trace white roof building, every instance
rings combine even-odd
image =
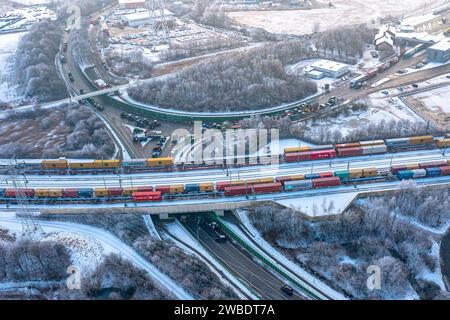
[[[119,0],[119,6],[121,9],[140,8],[145,8],[146,4],[146,0]]]
[[[322,72],[325,75],[329,77],[337,78],[349,72],[349,65],[329,60],[319,60],[311,65],[311,66],[314,70]]]
[[[160,15],[159,11],[155,12],[155,15],[153,16],[150,15],[148,10],[143,10],[138,12],[122,15],[121,18],[122,20],[131,27],[140,27],[138,26],[149,24],[151,19],[159,19]],[[174,14],[168,10],[164,9],[164,15],[167,20],[170,20],[174,18]]]

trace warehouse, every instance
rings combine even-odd
[[[121,18],[125,24],[131,27],[138,27],[140,26],[150,24],[152,18],[158,20],[160,15],[159,11],[155,12],[155,16],[150,17],[149,11],[147,10],[143,10],[135,13],[122,15]],[[164,14],[167,21],[170,21],[175,18],[173,13],[169,11],[164,9]]]
[[[428,48],[427,52],[429,61],[444,63],[450,60],[450,39],[445,39]]]
[[[338,78],[343,76],[344,75],[349,72],[349,66],[345,64],[328,60],[321,60],[311,65],[312,68],[317,71],[322,72],[325,76],[334,78]]]
[[[120,9],[132,9],[141,8],[145,8],[145,4],[146,0],[119,0],[119,5]]]

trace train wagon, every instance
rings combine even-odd
[[[282,177],[278,177],[276,178],[276,182],[279,182],[283,184],[283,185],[287,182],[292,181],[305,180],[305,176],[304,174],[300,174],[298,175],[286,176]]]
[[[165,194],[170,194],[171,189],[170,186],[156,186],[155,189],[155,191],[160,192],[164,195]]]
[[[203,193],[207,193],[214,192],[214,184],[212,183],[204,183],[200,184],[200,192]]]
[[[35,190],[33,189],[28,188],[22,189],[17,189],[9,188],[5,190],[5,197],[8,198],[16,198],[20,197],[33,198],[35,194]]]
[[[428,136],[422,136],[412,137],[410,138],[410,142],[412,145],[429,144],[433,143],[434,141],[434,137],[430,135]]]
[[[246,180],[246,184],[248,185],[263,184],[269,184],[274,182],[274,178],[270,177],[272,178],[253,179],[250,179]]]
[[[131,170],[132,169],[143,169],[147,167],[147,159],[132,159],[130,160],[126,160],[122,161],[122,167],[125,169]]]
[[[253,193],[260,194],[278,193],[281,192],[282,188],[282,187],[281,183],[267,183],[265,184],[261,184],[253,185],[252,188]]]
[[[184,185],[171,185],[170,188],[170,194],[181,194],[185,193],[185,189]]]
[[[295,191],[308,190],[313,188],[313,185],[312,180],[301,180],[297,181],[291,181],[285,182],[284,186],[284,190],[288,192],[293,191]]]
[[[398,172],[404,170],[413,170],[418,169],[420,168],[418,162],[417,164],[401,165],[396,165],[391,167],[391,172],[393,175],[397,175]]]
[[[123,190],[123,196],[127,197],[131,197],[135,192],[153,192],[153,187],[149,186],[147,187],[143,186],[145,187],[125,187]]]
[[[415,170],[403,170],[398,172],[397,175],[398,179],[403,180],[414,179],[423,178],[427,176],[427,171],[424,169],[417,169]]]
[[[71,172],[75,172],[79,170],[91,170],[95,168],[94,163],[94,161],[84,162],[73,161],[69,162],[69,170],[70,168]]]
[[[44,160],[41,162],[41,166],[42,170],[67,170],[69,167],[69,163],[68,161],[64,159],[59,159],[61,160]]]
[[[450,138],[445,138],[447,139],[438,139],[436,142],[436,143],[439,148],[449,148],[450,146]]]
[[[154,192],[153,191],[151,192],[137,192],[133,193],[132,198],[134,202],[139,202],[158,201],[162,201],[162,193],[158,191]]]
[[[447,161],[443,160],[444,161],[435,161],[431,162],[419,163],[419,168],[421,169],[425,169],[435,167],[440,167],[447,166]]]
[[[285,155],[285,161],[288,162],[312,161],[316,160],[320,160],[331,159],[336,158],[336,152],[333,148],[333,150],[309,151],[311,152],[290,153]]]
[[[4,197],[5,195],[5,193],[6,189],[2,188],[0,188],[0,197]]]
[[[174,164],[173,159],[171,158],[150,158],[152,159],[147,159],[147,166],[150,167],[164,167],[173,166]]]
[[[288,148],[284,149],[284,154],[291,153],[297,153],[301,152],[314,151],[329,150],[334,149],[334,145],[320,145],[318,146],[310,146],[296,147]]]
[[[330,178],[324,178],[316,179],[312,180],[313,186],[315,188],[319,188],[336,187],[341,185],[341,180],[337,177],[332,177]]]
[[[370,146],[381,145],[385,145],[385,141],[383,140],[371,140],[369,141],[361,141],[359,142],[360,146]]]
[[[94,194],[94,190],[91,188],[65,188],[63,192],[63,197],[66,198],[92,198]]]
[[[232,187],[243,186],[245,185],[245,181],[239,180],[237,181],[233,181],[217,182],[216,185],[216,190],[219,191],[226,191],[224,190],[228,187]]]
[[[119,160],[95,160],[93,164],[95,169],[116,169],[120,168],[121,164],[121,161]]]
[[[35,195],[33,195],[37,198],[62,198],[64,193],[64,190],[62,189],[43,189],[37,188],[39,189],[35,189]]]

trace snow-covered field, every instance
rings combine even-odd
[[[417,94],[415,97],[423,102],[427,108],[434,112],[439,113],[445,113],[450,114],[450,103],[449,105],[450,97],[450,83],[449,86],[443,87],[428,91]]]
[[[402,1],[394,0],[380,0],[376,1],[356,0],[338,0],[332,1],[333,7],[327,7],[329,1],[320,0],[319,3],[323,5],[323,8],[308,10],[268,11],[255,11],[231,12],[228,16],[242,24],[262,28],[270,32],[277,33],[283,33],[300,35],[312,33],[315,27],[320,26],[320,31],[322,31],[339,26],[351,25],[370,22],[380,17],[391,15],[399,15],[426,8],[430,9],[445,2],[441,0],[433,0],[429,1],[419,0],[406,0]]]
[[[327,216],[338,215],[342,213],[354,200],[358,194],[356,191],[355,193],[347,193],[342,195],[324,196],[315,196],[304,198],[292,199],[280,200],[276,202],[291,209],[304,213],[309,216],[314,217]]]
[[[18,87],[14,83],[13,74],[12,76],[13,66],[13,57],[20,40],[25,33],[14,33],[10,34],[6,34],[0,35],[0,101],[13,103],[20,102],[21,97],[18,93]]]

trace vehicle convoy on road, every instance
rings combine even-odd
[[[249,157],[244,158],[246,164],[239,164],[234,158],[230,164],[226,157],[222,161],[217,160],[214,164],[175,163],[173,158],[167,157],[165,158],[157,158],[122,160],[68,160],[63,158],[54,160],[22,160],[12,165],[18,171],[25,174],[56,174],[60,175],[95,174],[111,173],[116,174],[126,174],[157,171],[185,171],[218,168],[226,168],[230,165],[236,167],[250,165]],[[366,141],[343,144],[286,148],[278,161],[282,163],[290,163],[362,156],[421,149],[438,148],[446,148],[450,146],[450,138],[436,138],[432,136],[419,136],[402,138]],[[11,167],[11,160],[2,160],[0,164],[0,174],[8,174]]]

